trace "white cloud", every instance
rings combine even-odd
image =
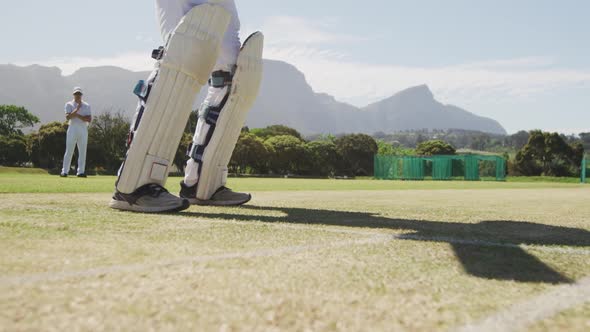
[[[428,84],[432,89],[438,98],[446,102],[462,104],[487,99],[497,101],[501,99],[532,98],[537,94],[559,87],[590,84],[590,70],[582,71],[559,67],[552,58],[540,56],[474,62],[451,66],[431,67],[418,67],[372,64],[370,60],[356,61],[335,49],[336,45],[367,40],[362,37],[336,33],[331,20],[316,21],[295,17],[278,16],[267,19],[263,25],[267,42],[265,53],[266,58],[289,62],[301,70],[315,90],[333,95],[340,99],[361,106],[389,96],[396,92],[415,85]]]
[[[538,57],[527,57],[511,59],[484,61],[469,63],[463,65],[460,67],[469,68],[483,68],[481,67],[490,68],[502,68],[506,69],[525,68],[532,68],[547,67],[555,64],[555,62],[552,58],[548,57],[536,56]]]
[[[290,16],[274,16],[266,19],[262,25],[262,31],[264,31],[268,45],[322,45],[351,42],[366,40],[366,37],[351,35],[338,32],[336,26],[339,20],[335,19],[311,20],[306,18]]]
[[[368,58],[362,61],[352,60],[350,56],[338,50],[337,45],[356,43],[365,40],[362,36],[353,36],[337,32],[337,19],[315,20],[286,16],[269,17],[261,26],[266,35],[265,58],[285,61],[294,65],[302,71],[316,91],[330,94],[341,100],[361,106],[389,96],[394,93],[414,85],[427,84],[431,87],[438,99],[444,102],[465,105],[490,101],[496,102],[515,99],[526,100],[553,89],[572,86],[590,86],[590,70],[575,70],[558,66],[551,58],[538,56],[510,59],[493,59],[489,61],[467,63],[453,66],[427,67],[373,64]],[[150,70],[154,63],[144,51],[138,53],[125,53],[108,57],[95,58],[83,57],[59,58],[19,64],[24,65],[33,63],[60,67],[66,75],[72,73],[80,67],[117,66],[136,71]],[[144,36],[138,34],[138,40],[145,40]],[[246,27],[243,32],[253,30]]]
[[[482,63],[472,63],[463,65],[436,67],[414,67],[390,65],[380,65],[351,61],[346,56],[333,51],[304,46],[287,48],[270,46],[265,50],[266,58],[286,61],[293,64],[305,73],[312,86],[317,90],[334,95],[342,99],[360,104],[378,100],[413,85],[428,84],[439,98],[450,101],[466,101],[484,98],[529,98],[538,93],[565,86],[573,86],[590,83],[590,71],[581,71],[553,66],[547,67],[548,61],[539,62],[539,58],[530,58],[499,60]]]

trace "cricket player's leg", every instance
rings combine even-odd
[[[70,126],[67,131],[66,138],[66,150],[64,156],[62,167],[61,176],[68,176],[71,166],[71,164],[75,149],[76,145],[76,140],[74,127]]]
[[[116,185],[116,191],[110,204],[111,208],[129,211],[153,213],[157,212],[178,211],[188,208],[189,202],[170,194],[164,187],[173,159],[192,108],[194,100],[198,92],[207,81],[219,55],[222,39],[227,29],[231,16],[222,6],[211,4],[202,4],[191,9],[182,18],[173,31],[167,35],[166,46],[156,51],[153,55],[158,61],[155,69],[147,82],[140,82],[134,91],[140,98],[138,110],[131,128],[126,159],[121,167]]]
[[[87,155],[88,133],[88,128],[83,127],[77,129],[79,130],[77,143],[78,153],[78,163],[77,176],[85,176],[86,160]]]
[[[185,177],[181,185],[180,196],[189,200],[191,204],[204,205],[227,206],[243,205],[252,199],[250,194],[233,192],[226,187],[228,167],[231,157],[247,115],[257,97],[262,75],[262,54],[264,39],[262,33],[258,32],[253,34],[246,40],[241,48],[236,49],[237,31],[230,30],[226,36],[226,53],[221,55],[221,59],[211,77],[208,96],[199,110],[198,122],[185,172]]]

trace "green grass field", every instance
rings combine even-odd
[[[153,215],[118,212],[107,208],[114,181],[114,177],[62,178],[32,172],[21,174],[5,169],[0,174],[0,330],[14,331],[113,330],[232,330],[409,331],[458,330],[587,331],[590,327],[590,186],[572,183],[530,182],[395,182],[368,180],[231,179],[229,185],[235,189],[254,192],[254,200],[243,208],[194,208],[177,214]],[[169,180],[169,189],[176,193],[178,178]]]
[[[496,182],[492,181],[476,182],[453,181],[449,182],[429,181],[385,181],[363,178],[355,180],[309,179],[256,178],[229,178],[229,186],[236,190],[253,191],[338,191],[363,190],[373,191],[378,190],[441,190],[460,189],[464,190],[497,189],[573,188],[581,185],[578,180],[567,178],[561,179],[545,178],[512,178],[505,182]],[[74,176],[63,179],[58,176],[45,174],[39,174],[40,170],[33,169],[28,171],[22,170],[17,173],[0,170],[0,193],[107,193],[113,191],[116,178],[112,176],[91,176],[86,179],[79,179]],[[181,178],[170,178],[167,187],[172,192],[178,192]]]

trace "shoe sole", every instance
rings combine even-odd
[[[201,200],[193,198],[194,199],[188,199],[188,200],[191,205],[204,206],[215,206],[222,207],[241,206],[251,201],[252,197],[250,194],[247,200],[233,201],[225,201],[205,200]]]
[[[189,201],[185,199],[182,201],[182,205],[177,207],[152,207],[132,205],[127,202],[112,199],[109,205],[110,208],[122,211],[134,212],[141,213],[162,213],[179,212],[188,209],[190,205]]]

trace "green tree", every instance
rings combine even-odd
[[[17,135],[23,135],[22,129],[27,127],[31,127],[39,122],[39,118],[31,113],[23,107],[12,105],[0,105],[0,135],[4,136]]]
[[[456,149],[451,145],[443,141],[439,140],[432,140],[430,141],[426,141],[419,144],[416,150],[416,154],[424,156],[441,155],[456,155]]]
[[[65,150],[66,136],[68,126],[66,123],[56,122],[52,122],[41,126],[38,132],[29,135],[31,160],[35,166],[47,169],[55,169],[62,163]]]
[[[517,154],[515,160],[515,168],[517,172],[523,175],[532,176],[546,175],[547,176],[571,176],[577,174],[584,154],[584,149],[582,143],[576,143],[572,145],[568,144],[560,134],[556,133],[549,133],[536,130],[531,131],[529,141]]]
[[[302,141],[304,140],[301,134],[296,130],[292,128],[282,125],[272,125],[274,126],[269,126],[265,128],[259,129],[251,129],[250,132],[255,135],[265,140],[271,137],[289,135],[297,138]]]
[[[290,174],[288,173],[297,174],[303,168],[305,160],[305,146],[303,141],[296,137],[289,135],[272,136],[264,142],[269,146],[270,155],[269,156],[269,167],[275,172],[281,174]]]
[[[377,140],[378,152],[379,155],[389,156],[393,156],[396,155],[395,152],[395,147],[390,143],[385,142],[381,140]]]
[[[329,176],[335,175],[338,169],[342,158],[339,154],[335,143],[329,140],[323,140],[306,143],[305,147],[307,156],[305,160],[309,161],[309,168],[308,172],[310,175]]]
[[[125,157],[126,151],[126,142],[130,128],[130,121],[123,115],[119,112],[114,114],[108,111],[96,117],[95,116],[89,127],[88,160],[87,159],[88,168],[99,167],[110,173],[116,172]]]
[[[372,175],[374,171],[374,156],[378,151],[378,146],[376,141],[370,136],[363,134],[354,134],[350,135],[346,135],[335,140],[338,153],[342,156],[343,160],[341,164],[343,172],[349,175]]]
[[[0,165],[9,166],[21,166],[29,161],[29,156],[26,137],[21,135],[11,135],[9,136],[0,136]]]
[[[268,162],[269,152],[262,139],[248,132],[242,132],[237,143],[231,159],[230,166],[235,173],[254,173],[258,172],[262,173],[266,171]]]
[[[576,143],[571,144],[572,152],[572,163],[576,165],[581,164],[584,158],[586,149],[584,147],[583,143],[579,142],[574,142]]]
[[[395,156],[411,156],[416,155],[416,151],[413,149],[405,148],[399,144],[399,142],[390,143],[379,140],[377,141],[378,147],[378,155]]]
[[[543,169],[537,161],[532,153],[528,149],[525,153],[524,148],[522,150],[518,151],[515,157],[513,166],[509,170],[511,175],[534,176],[538,176],[543,173]]]

